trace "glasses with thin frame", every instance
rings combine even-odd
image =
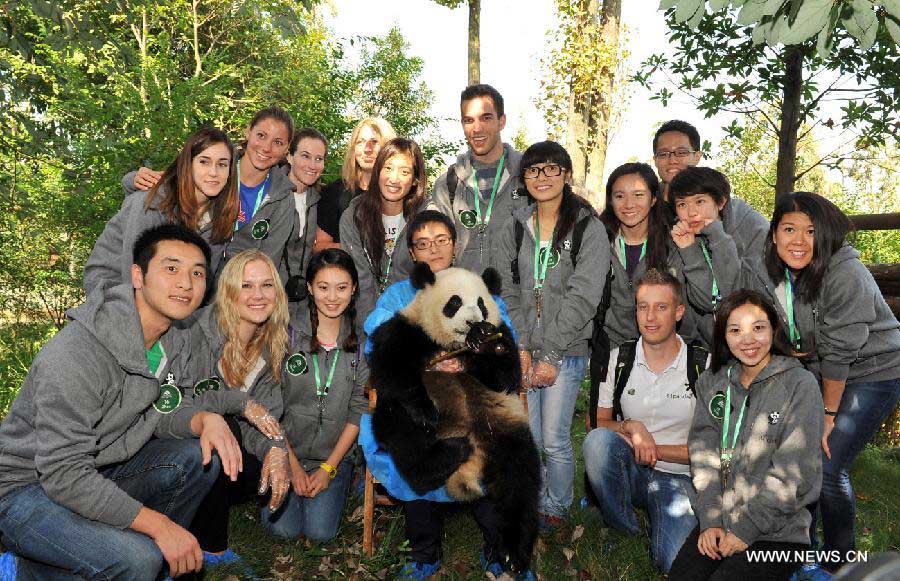
[[[678,159],[683,159],[697,152],[696,150],[686,149],[678,149],[673,151],[660,151],[655,154],[654,157],[657,160],[666,160],[674,157]]]
[[[542,167],[534,166],[525,167],[524,174],[525,179],[537,179],[542,172],[547,177],[555,177],[561,175],[563,171],[562,167],[557,164],[549,164]]]
[[[442,234],[434,239],[418,239],[413,242],[413,246],[416,250],[423,251],[430,249],[434,245],[441,247],[449,245],[452,241],[451,237]]]

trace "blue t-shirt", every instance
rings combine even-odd
[[[260,191],[269,184],[271,173],[269,173],[263,181],[259,185],[251,187],[240,183],[239,189],[240,209],[237,222],[239,228],[241,227],[252,219],[257,200],[260,195]]]

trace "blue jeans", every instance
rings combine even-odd
[[[586,473],[599,504],[603,519],[612,528],[631,535],[638,534],[639,528],[634,506],[646,508],[650,518],[651,556],[654,565],[663,572],[668,572],[684,541],[698,523],[691,508],[691,500],[694,494],[690,476],[663,472],[636,463],[632,448],[617,434],[602,427],[591,431],[585,439],[583,446]]]
[[[326,489],[312,498],[300,497],[290,490],[282,506],[273,514],[266,505],[261,510],[261,519],[270,533],[281,538],[292,539],[302,535],[311,540],[322,543],[330,541],[336,534],[353,472],[353,466],[349,457],[345,457],[337,466],[337,474]]]
[[[823,478],[818,510],[822,516],[824,535],[823,551],[838,550],[842,561],[846,558],[846,551],[855,550],[855,532],[854,528],[856,507],[855,498],[849,476],[849,471],[855,459],[891,413],[900,399],[900,379],[872,382],[851,382],[846,384],[833,429],[828,440],[831,460],[823,454]],[[816,513],[814,510],[810,534],[814,547],[816,543]]]
[[[571,438],[571,425],[576,401],[587,366],[587,356],[566,356],[554,384],[548,387],[528,391],[528,409],[531,432],[543,460],[542,489],[539,509],[542,514],[560,517],[566,514],[573,501],[574,489],[575,462]]]
[[[75,576],[97,579],[119,579],[154,580],[160,575],[165,563],[157,544],[148,536],[128,529],[124,530],[80,516],[50,499],[40,484],[36,482],[14,490],[0,498],[0,527],[5,545],[17,555],[17,566],[20,579],[70,579]],[[216,456],[208,467],[204,467],[198,440],[153,439],[128,461],[100,469],[100,473],[147,507],[162,513],[184,528],[189,524],[198,505],[218,476],[220,465]]]

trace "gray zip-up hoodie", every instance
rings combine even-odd
[[[810,370],[828,379],[877,381],[900,378],[900,325],[885,301],[872,275],[859,259],[859,252],[846,242],[831,258],[816,303],[809,304],[794,295],[794,318],[801,337],[801,350],[809,355],[803,360]],[[770,278],[761,255],[740,259],[732,239],[727,236],[717,236],[717,250],[712,262],[723,296],[739,288],[752,288],[767,294],[773,302],[786,329],[788,324],[783,302],[784,284],[776,286]],[[711,282],[709,270],[704,262],[701,268],[697,262],[703,258],[695,244],[687,250],[693,265],[685,268],[685,275],[693,279],[699,288],[708,288]]]
[[[318,209],[322,194],[314,188],[307,188],[306,193],[305,226],[301,234],[300,225],[295,202],[294,221],[294,234],[288,243],[287,254],[291,259],[289,266],[291,275],[298,275],[305,278],[306,270],[314,253],[314,247],[318,222]],[[282,282],[287,283],[286,278]]]
[[[721,212],[721,220],[725,232],[734,239],[740,256],[749,256],[760,255],[764,252],[765,242],[769,232],[770,224],[766,218],[745,201],[739,198],[732,196]]]
[[[368,405],[364,390],[368,377],[368,369],[361,341],[356,353],[341,351],[335,370],[332,384],[326,396],[321,426],[318,421],[317,392],[313,362],[309,349],[312,332],[309,313],[309,309],[315,307],[311,300],[291,305],[291,355],[301,354],[306,364],[301,373],[293,375],[286,363],[283,377],[284,415],[282,422],[289,441],[304,470],[313,470],[330,455],[347,422],[358,426],[361,414],[367,411]],[[323,389],[337,350],[328,352],[320,348],[318,352],[320,376]],[[338,338],[338,346],[342,345],[349,334],[350,322],[345,314]]]
[[[131,267],[133,263],[133,246],[139,236],[147,229],[170,221],[158,210],[158,197],[149,209],[145,208],[146,199],[150,192],[141,191],[135,195],[128,195],[123,201],[122,208],[107,224],[97,240],[84,268],[84,288],[87,295],[105,281],[117,284],[131,281]],[[214,272],[222,253],[223,245],[211,245],[213,250],[211,272]],[[211,243],[212,228],[210,223],[200,229],[200,235],[207,243]]]
[[[358,196],[352,200],[340,218],[340,234],[342,248],[352,256],[357,271],[359,283],[359,295],[357,300],[356,315],[358,321],[364,321],[373,310],[378,299],[382,293],[375,274],[373,264],[369,257],[355,221],[355,213],[364,197]],[[377,274],[379,278],[387,274],[385,289],[394,283],[409,277],[413,263],[406,240],[408,223],[420,210],[415,210],[412,215],[405,219],[402,229],[398,232],[391,259],[384,250],[381,259],[381,272]]]
[[[491,218],[485,229],[483,240],[479,241],[479,227],[470,229],[463,225],[460,218],[460,212],[474,211],[476,191],[472,186],[472,175],[474,171],[472,154],[469,150],[459,156],[453,166],[457,180],[454,200],[451,206],[447,181],[450,172],[443,173],[435,182],[427,208],[437,210],[453,219],[457,233],[454,265],[481,274],[488,266],[500,270],[509,266],[501,264],[504,260],[497,242],[506,222],[512,214],[528,204],[528,196],[518,192],[522,185],[518,177],[521,154],[507,144],[503,144],[506,155],[505,166],[494,202]],[[482,212],[487,212],[488,200],[482,200]]]
[[[822,480],[821,442],[824,420],[824,406],[815,377],[794,358],[774,356],[746,390],[740,383],[741,365],[734,360],[716,373],[709,371],[702,374],[696,386],[697,403],[688,440],[692,479],[697,493],[694,509],[701,531],[715,526],[731,531],[749,546],[758,541],[808,543],[811,518],[806,506],[818,499]],[[730,373],[732,411],[730,418],[729,446],[741,406],[746,395],[746,408],[731,462],[731,473],[727,487],[723,487],[720,458],[723,426],[724,394],[728,384],[728,368]]]
[[[288,273],[303,275],[311,254],[312,245],[306,246],[298,243],[299,233],[299,220],[293,195],[295,187],[288,177],[289,165],[271,167],[271,180],[266,190],[265,196],[253,217],[236,231],[230,241],[212,248],[213,256],[211,272],[214,281],[226,261],[243,250],[252,248],[260,250],[272,259],[276,265],[283,282],[287,281]],[[134,185],[135,172],[130,172],[123,177],[123,187],[127,196],[126,201],[135,193],[140,192]],[[307,211],[307,227],[311,222],[313,241],[315,234],[315,216],[310,214],[311,208],[314,212],[315,203],[309,202],[314,198],[318,203],[318,197],[308,194]],[[264,220],[268,220],[267,234],[261,239],[253,238],[253,227]],[[306,257],[302,254],[306,249]]]
[[[613,275],[609,307],[605,314],[604,329],[610,340],[611,348],[616,348],[626,341],[638,339],[640,335],[636,318],[636,282],[647,272],[647,256],[641,258],[636,267],[632,279],[628,278],[627,271],[623,263],[626,258],[621,255],[616,236],[610,246],[611,264]],[[685,304],[685,311],[677,331],[688,342],[698,337],[697,324],[697,316],[689,304]],[[671,243],[668,258],[668,272],[683,282],[682,261]],[[689,302],[691,289],[686,284],[684,300]]]
[[[250,398],[265,407],[274,418],[281,418],[283,407],[281,384],[276,381],[267,360],[261,371],[256,375],[248,389],[244,391],[241,386],[229,386],[225,384],[219,365],[225,346],[225,339],[219,328],[215,304],[200,310],[196,319],[191,328],[192,334],[192,387],[187,394],[194,398],[194,405],[200,409],[224,415],[229,414],[237,417],[243,447],[262,460],[272,447],[276,444],[243,419],[243,412],[247,402]],[[197,395],[194,388],[207,379],[218,380],[219,389],[208,389]]]
[[[594,216],[585,228],[577,259],[577,266],[573,267],[571,257],[572,231],[564,239],[558,265],[548,269],[543,283],[541,316],[538,320],[534,294],[534,259],[535,239],[530,223],[537,206],[525,206],[509,218],[498,238],[498,269],[503,280],[502,295],[519,338],[520,347],[533,353],[534,359],[540,359],[559,367],[564,356],[584,356],[589,354],[588,340],[592,333],[591,322],[601,299],[610,262],[609,245],[606,231],[598,217]],[[517,220],[522,224],[524,231],[522,243],[518,250],[519,285],[513,283],[511,265],[517,254],[514,225]],[[577,221],[593,212],[584,207],[579,210]]]
[[[116,286],[102,285],[93,291],[84,304],[67,312],[71,322],[45,345],[36,358],[7,418],[0,425],[0,496],[27,484],[39,482],[50,499],[86,518],[121,528],[129,527],[143,505],[98,472],[99,468],[130,459],[153,437],[172,438],[191,438],[190,421],[196,411],[187,397],[175,411],[163,415],[152,406],[159,396],[161,380],[170,379],[183,390],[189,377],[190,336],[186,331],[170,328],[160,339],[165,355],[156,376],[150,373],[143,343],[143,333],[130,284]]]

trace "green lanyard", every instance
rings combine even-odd
[[[721,449],[721,460],[730,464],[735,446],[739,435],[746,406],[746,395],[740,407],[740,412],[736,422],[730,448],[727,447],[731,412],[731,383],[730,379],[731,373],[731,367],[727,372],[727,382],[725,407]]]
[[[380,293],[378,294],[383,294],[386,288],[389,279],[390,273],[392,267],[392,263],[393,253],[388,257],[386,272],[380,281]]]
[[[246,223],[250,223],[250,222],[257,212],[265,196],[266,190],[269,184],[271,176],[271,170],[267,174],[265,179],[257,194],[252,213],[250,216],[246,216]],[[240,186],[240,159],[237,160],[237,174],[239,186]],[[238,229],[239,222],[236,220],[235,230]]]
[[[312,354],[315,381],[316,383],[316,396],[324,399],[327,395],[332,384],[333,378],[338,360],[340,355],[340,349],[338,348],[332,361],[327,379],[323,390],[317,353]]]
[[[795,322],[793,303],[793,296],[791,279],[789,271],[786,267],[785,272],[785,308],[788,322],[790,341],[798,352],[801,348],[801,336]]]
[[[622,265],[627,271],[626,256],[627,258],[624,237],[620,234],[618,239],[619,241],[619,246],[620,254],[619,258]],[[647,245],[647,241],[645,240],[642,245],[639,261],[645,257]]]
[[[476,224],[480,225],[484,227],[490,222],[494,201],[503,172],[505,159],[505,147],[500,158],[496,172],[488,205],[484,219],[482,217],[480,198],[480,189],[478,188],[477,175],[473,167],[472,178],[472,187],[475,194],[474,198],[476,217]]]
[[[534,268],[534,290],[539,291],[542,289],[553,249],[552,248],[553,238],[552,236],[543,257],[541,257],[541,248],[540,235],[539,216],[536,210],[534,215],[535,233]]]
[[[712,278],[712,301],[713,307],[717,305],[721,299],[719,293],[719,289],[713,268],[709,252],[704,241],[699,239],[699,244],[704,256],[706,262],[709,268],[710,274]]]

